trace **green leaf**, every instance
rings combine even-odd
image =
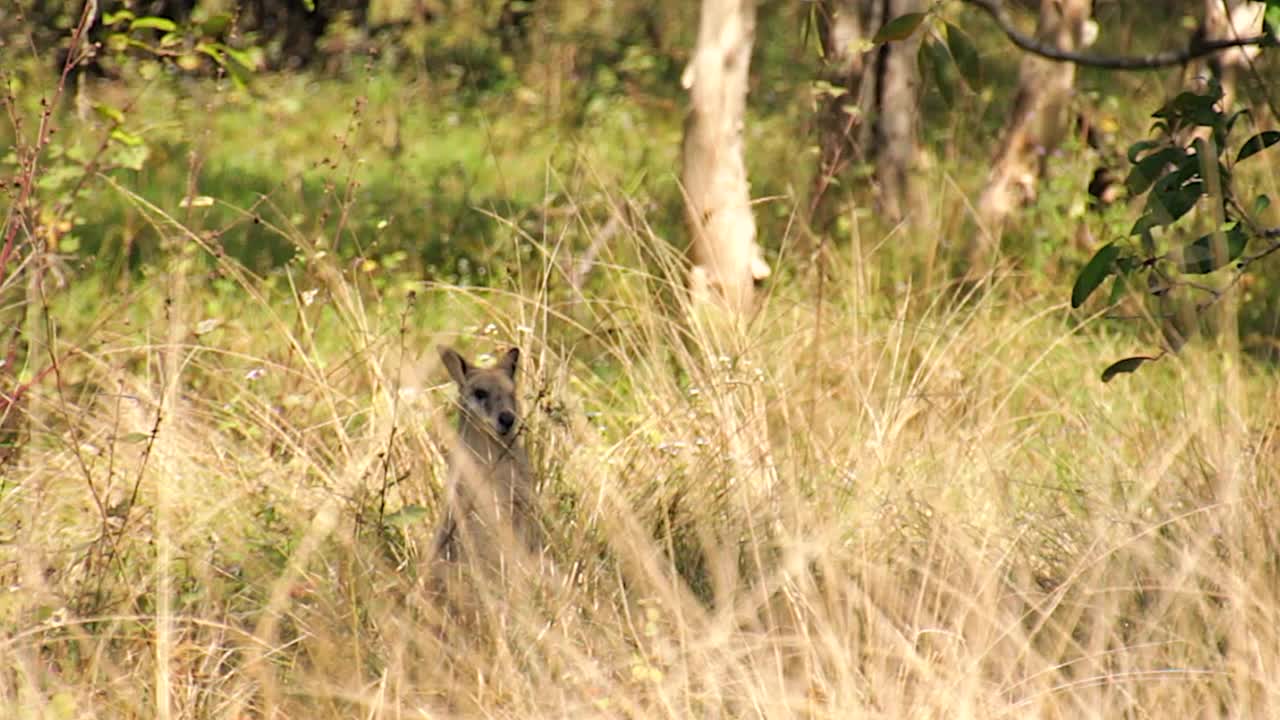
[[[246,74],[253,72],[253,68],[257,67],[256,61],[245,51],[221,44],[221,42],[215,42],[215,46],[233,63],[239,65],[239,68],[232,69],[232,72],[240,72]]]
[[[1176,173],[1161,179],[1150,192],[1143,213],[1129,234],[1136,235],[1154,228],[1174,223],[1194,207],[1204,192],[1204,183],[1198,180],[1179,187],[1175,185],[1180,180]]]
[[[141,138],[137,135],[126,131],[121,128],[116,128],[110,133],[110,138],[126,146],[140,146],[143,142]]]
[[[919,51],[921,64],[926,66],[945,104],[949,107],[954,104],[954,83],[951,72],[952,60],[946,48],[939,42],[930,38],[922,43]]]
[[[1117,272],[1114,279],[1111,292],[1108,301],[1108,306],[1114,306],[1123,299],[1128,292],[1129,288],[1129,283],[1125,274]]]
[[[1130,236],[1142,234],[1144,238],[1150,236],[1150,231],[1159,226],[1163,223],[1158,222],[1152,214],[1148,212],[1140,216],[1135,222],[1130,231]]]
[[[122,111],[115,107],[104,103],[94,103],[93,108],[98,115],[118,125],[125,123],[125,117]]]
[[[1072,289],[1071,304],[1074,309],[1080,307],[1105,279],[1114,272],[1114,262],[1119,255],[1121,249],[1113,242],[1106,245],[1099,249],[1080,272]]]
[[[1159,140],[1144,140],[1132,144],[1127,151],[1127,156],[1130,163],[1138,163],[1137,156],[1146,151],[1163,143]]]
[[[218,43],[206,43],[202,42],[195,45],[195,50],[208,56],[221,66],[223,62],[223,57],[221,51],[217,49],[219,45]]]
[[[176,32],[178,28],[177,24],[167,18],[151,16],[134,19],[130,25],[130,31],[142,29],[153,29],[165,32]]]
[[[1177,163],[1185,157],[1185,153],[1180,147],[1170,147],[1150,154],[1135,163],[1125,181],[1126,188],[1131,196],[1135,197],[1147,191],[1165,171],[1166,166]]]
[[[946,23],[946,38],[949,51],[961,76],[970,89],[977,90],[981,84],[981,67],[978,53],[970,38],[961,30],[950,23]]]
[[[1280,131],[1270,130],[1259,133],[1252,137],[1243,144],[1236,159],[1237,163],[1275,144],[1280,141]]]
[[[237,86],[242,88],[247,86],[253,60],[244,52],[227,46],[221,43],[202,43],[197,44],[195,49],[211,58],[222,68],[226,70]]]
[[[136,17],[134,13],[127,9],[122,9],[117,12],[113,13],[108,12],[103,14],[103,25],[108,26],[112,26],[122,22],[133,20]]]
[[[1214,106],[1222,97],[1221,86],[1213,82],[1209,92],[1203,94],[1186,91],[1181,93],[1154,113],[1153,117],[1167,120],[1175,124],[1189,124],[1213,127],[1223,120],[1223,114]]]
[[[1215,237],[1219,233],[1210,233],[1199,238],[1182,249],[1181,271],[1190,274],[1206,274],[1222,267],[1241,256],[1248,242],[1248,237],[1239,223],[1232,223],[1231,227],[1221,232],[1225,236],[1226,248],[1226,257],[1220,257],[1215,253],[1214,246]]]
[[[131,432],[119,438],[121,442],[134,444],[148,441],[151,437],[150,433],[140,432]]]
[[[1255,198],[1255,200],[1253,204],[1252,213],[1255,216],[1259,215],[1269,207],[1271,203],[1269,196],[1265,194],[1261,194]]]
[[[417,505],[406,505],[399,510],[389,514],[384,517],[384,524],[393,527],[404,527],[418,521],[427,516],[427,512],[425,508]]]
[[[309,12],[315,12],[315,4],[314,0],[302,0],[302,3],[305,9]]]
[[[224,12],[220,12],[212,15],[200,24],[201,31],[206,37],[213,38],[221,37],[231,24],[232,18],[230,14]]]
[[[876,44],[904,40],[914,33],[926,17],[926,13],[907,13],[891,20],[883,25],[873,38],[872,42]]]
[[[221,43],[215,43],[215,46],[228,57],[243,66],[245,71],[252,71],[256,64],[252,57],[246,52],[226,45]]]
[[[1152,356],[1134,356],[1117,361],[1108,366],[1101,374],[1101,379],[1105,384],[1119,374],[1131,373],[1135,371],[1146,362],[1158,359]]]

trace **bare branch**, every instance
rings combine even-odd
[[[1187,64],[1191,61],[1229,48],[1269,44],[1273,42],[1270,36],[1266,34],[1256,36],[1209,40],[1194,38],[1185,50],[1168,50],[1152,54],[1128,57],[1099,55],[1060,49],[1039,40],[1022,32],[1016,27],[1003,4],[998,0],[961,0],[986,12],[1013,44],[1022,49],[1050,60],[1097,68],[1132,71],[1148,70]]]

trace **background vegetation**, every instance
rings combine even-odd
[[[1262,259],[1230,287],[1244,351],[1217,340],[1221,326],[1135,376],[1100,382],[1107,362],[1162,346],[1168,323],[1140,300],[1070,309],[1072,281],[1099,246],[1130,233],[1141,201],[1093,208],[1086,188],[1099,164],[1126,173],[1125,148],[1147,137],[1152,113],[1184,87],[1178,71],[1135,74],[1082,70],[1077,100],[1105,140],[1068,139],[1036,200],[1005,233],[999,268],[978,282],[958,281],[964,236],[1014,90],[1019,52],[962,4],[936,10],[971,36],[982,62],[980,86],[924,84],[921,176],[928,204],[909,226],[882,222],[857,178],[842,181],[823,272],[800,250],[816,146],[812,117],[823,90],[809,3],[766,2],[760,9],[746,145],[761,239],[775,268],[755,317],[727,340],[691,319],[684,304],[679,151],[684,100],[679,81],[696,29],[696,4],[544,2],[102,2],[88,36],[76,36],[80,3],[20,0],[0,12],[7,217],[3,255],[4,411],[0,504],[0,715],[19,717],[880,717],[1262,717],[1280,715],[1280,533],[1274,521],[1280,477],[1280,387],[1274,375],[1280,304],[1273,259]],[[421,590],[422,569],[441,498],[452,394],[433,349],[445,341],[478,353],[521,345],[526,434],[554,547],[545,576],[523,588],[491,587],[486,622],[452,633]],[[1097,3],[1101,50],[1135,52],[1186,43],[1186,3]],[[1265,51],[1245,84],[1235,142],[1274,126],[1276,53]],[[1279,194],[1272,149],[1233,174],[1249,197]],[[1256,217],[1276,227],[1276,208],[1260,206]]]

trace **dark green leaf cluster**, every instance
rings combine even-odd
[[[1268,234],[1256,227],[1254,219],[1270,202],[1266,195],[1257,196],[1247,212],[1236,198],[1232,181],[1235,166],[1280,142],[1280,131],[1268,130],[1253,135],[1239,145],[1232,162],[1228,163],[1232,130],[1245,111],[1227,112],[1221,108],[1222,90],[1215,82],[1203,92],[1184,91],[1153,113],[1155,137],[1132,144],[1126,154],[1131,167],[1124,184],[1131,198],[1145,197],[1141,213],[1127,237],[1102,246],[1080,271],[1072,288],[1071,307],[1079,309],[1108,278],[1114,278],[1109,304],[1115,305],[1130,288],[1140,286],[1133,276],[1139,276],[1151,296],[1160,297],[1175,289],[1190,286],[1181,276],[1210,274],[1234,264],[1237,275],[1245,271],[1249,263],[1265,254],[1245,255],[1251,241]],[[1190,241],[1180,240],[1178,222],[1208,201],[1211,214],[1224,220],[1218,227]],[[1117,374],[1132,372],[1160,355],[1127,358],[1110,365],[1101,376],[1105,383]],[[1195,288],[1209,295],[1209,300],[1196,306],[1198,311],[1217,301],[1223,291],[1195,284]]]
[[[954,104],[957,86],[956,77],[957,73],[970,92],[980,90],[982,83],[982,72],[979,54],[972,40],[958,27],[948,22],[942,22],[941,27],[946,33],[931,34],[922,40],[918,60],[922,77],[930,78],[948,108]]]
[[[193,71],[212,68],[226,74],[240,87],[245,87],[251,74],[260,64],[254,53],[234,47],[227,40],[233,24],[233,17],[226,13],[214,13],[199,21],[191,21],[180,24],[169,18],[157,16],[136,16],[129,8],[103,14],[102,24],[108,31],[105,46],[118,56],[133,52],[171,64],[184,71]]]

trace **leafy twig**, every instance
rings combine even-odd
[[[18,197],[11,207],[6,222],[4,243],[0,251],[0,281],[4,278],[7,266],[15,246],[21,215],[26,212],[30,197],[36,185],[40,154],[47,145],[53,132],[52,119],[55,108],[65,92],[66,83],[71,71],[83,59],[79,53],[81,41],[92,26],[97,3],[90,2],[85,4],[80,21],[72,33],[69,52],[65,61],[52,99],[42,99],[43,108],[34,146],[30,150],[17,180],[20,186]]]

